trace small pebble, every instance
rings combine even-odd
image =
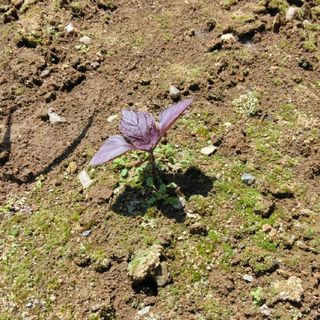
[[[264,303],[261,307],[260,305],[260,311],[263,316],[270,317],[271,315],[271,311],[269,307],[265,304]]]
[[[299,7],[290,7],[287,9],[286,16],[286,20],[288,20],[289,21],[294,19],[297,15],[299,9],[297,8]]]
[[[179,100],[181,95],[180,90],[175,87],[172,85],[170,85],[169,93],[172,100],[174,101]]]
[[[236,40],[233,34],[231,33],[226,33],[228,34],[224,34],[219,38],[222,40],[227,42],[232,41],[236,41]]]
[[[304,19],[302,23],[303,25],[305,27],[311,24],[311,22],[309,20],[305,19],[305,21]]]
[[[90,64],[93,69],[97,69],[100,65],[100,63],[96,61],[91,62]]]
[[[200,150],[201,153],[205,155],[210,155],[214,153],[218,148],[216,146],[212,145],[205,147]]]
[[[144,316],[148,314],[150,310],[151,306],[147,306],[137,312],[139,316]]]
[[[87,36],[84,36],[80,38],[79,41],[84,44],[86,45],[90,45],[92,43],[92,39],[91,38]]]
[[[40,73],[40,77],[43,78],[47,77],[50,73],[50,70],[49,69],[45,69]]]
[[[244,183],[248,185],[252,185],[254,183],[255,179],[255,177],[249,173],[243,173],[241,177],[241,181]]]
[[[311,216],[316,214],[312,211],[313,210],[308,209],[302,209],[300,213],[302,213],[300,214],[306,217],[307,217]]]
[[[79,179],[81,184],[84,189],[88,188],[93,182],[89,175],[88,175],[87,171],[83,170],[79,173]]]
[[[62,116],[61,116],[54,112],[52,108],[49,108],[47,112],[47,115],[48,113],[50,123],[55,124],[62,123],[66,122],[66,118]]]
[[[76,173],[78,169],[78,166],[76,162],[75,161],[71,161],[68,165],[67,170],[66,169],[67,173],[72,174]]]
[[[90,235],[92,231],[93,230],[86,230],[82,232],[82,236],[86,237],[90,236]]]
[[[114,114],[115,115],[111,115],[111,116],[107,118],[107,122],[111,123],[112,122],[118,118],[118,115]]]
[[[243,275],[242,279],[247,282],[252,282],[254,279],[252,275],[246,274],[244,275]]]
[[[68,34],[69,33],[70,33],[74,31],[74,27],[72,23],[70,23],[64,28]]]
[[[195,214],[191,211],[187,211],[186,214],[187,218],[194,219],[200,219],[200,216],[197,214]]]

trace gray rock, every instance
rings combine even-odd
[[[138,316],[145,316],[149,313],[151,306],[147,306],[145,307],[137,312]]]
[[[243,275],[242,279],[247,282],[251,282],[255,279],[254,278],[252,275],[246,274],[244,275]]]
[[[169,92],[169,94],[172,100],[175,101],[180,99],[181,95],[180,90],[175,87],[172,85],[170,85]]]
[[[255,181],[255,176],[254,176],[249,173],[243,173],[241,176],[241,181],[246,184],[248,185],[252,185]]]
[[[223,41],[228,42],[235,42],[236,40],[235,35],[234,37],[233,33],[226,33],[228,34],[224,34],[219,38]]]
[[[90,235],[92,232],[92,230],[86,230],[82,232],[82,236],[86,237],[90,236]]]
[[[301,302],[304,290],[302,286],[302,282],[301,279],[295,276],[290,276],[287,280],[279,281],[274,282],[272,288],[273,286],[273,292],[275,292],[277,296],[277,300],[280,301],[287,301],[295,303],[297,303]]]
[[[40,77],[43,78],[47,77],[50,73],[50,69],[45,69],[40,73]]]
[[[79,40],[82,44],[89,45],[91,44],[93,40],[89,37],[88,36],[84,36],[79,39]]]
[[[207,155],[211,155],[219,148],[213,145],[208,145],[210,146],[205,147],[200,150],[201,154]]]
[[[264,304],[258,309],[260,309],[260,313],[264,316],[266,317],[270,317],[271,315],[271,311],[269,307],[265,304]]]
[[[97,61],[94,61],[90,63],[90,65],[93,69],[97,69],[100,65],[101,64]]]
[[[148,248],[140,250],[135,254],[133,258],[130,262],[128,266],[128,274],[132,277],[133,281],[137,281],[138,282],[143,280],[149,276],[154,275],[155,271],[160,265],[160,258],[162,251],[162,246],[158,245],[154,245]]]
[[[83,170],[79,173],[79,177],[78,175],[81,184],[84,189],[87,189],[93,182],[93,181],[88,174],[87,171]]]

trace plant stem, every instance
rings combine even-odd
[[[149,150],[149,159],[152,166],[152,174],[154,181],[155,182],[156,182],[157,174],[157,170],[154,156],[153,151],[152,149],[150,152]]]

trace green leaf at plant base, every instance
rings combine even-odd
[[[153,187],[154,186],[154,182],[153,177],[147,177],[146,181],[146,185],[149,187]]]

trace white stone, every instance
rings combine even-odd
[[[254,279],[252,275],[246,274],[244,275],[243,275],[242,279],[247,282],[252,282]]]
[[[151,306],[147,306],[137,312],[139,316],[144,316],[148,314],[150,310]]]
[[[79,177],[78,175],[81,184],[84,189],[87,189],[93,182],[93,181],[88,174],[87,171],[83,170],[79,173]]]
[[[79,41],[84,44],[86,45],[90,45],[92,43],[92,39],[91,38],[87,36],[82,36],[84,37],[81,37]]]
[[[112,122],[117,119],[118,115],[114,114],[116,115],[111,115],[111,116],[107,118],[107,122],[111,123]]]
[[[210,155],[214,153],[218,148],[216,146],[212,145],[205,147],[200,150],[201,153],[205,155]]]
[[[47,112],[47,115],[48,113],[50,123],[55,124],[62,123],[66,122],[66,118],[62,116],[61,116],[54,112],[52,108],[49,108]]]
[[[227,41],[226,42],[232,41],[236,41],[236,39],[234,35],[232,34],[234,33],[226,33],[228,34],[224,34],[219,38],[223,41]]]
[[[298,12],[299,9],[296,7],[290,7],[287,9],[286,16],[286,20],[291,21],[289,20],[293,20],[296,16]]]
[[[70,33],[74,31],[74,27],[72,23],[70,23],[64,28],[68,34],[69,33]]]

